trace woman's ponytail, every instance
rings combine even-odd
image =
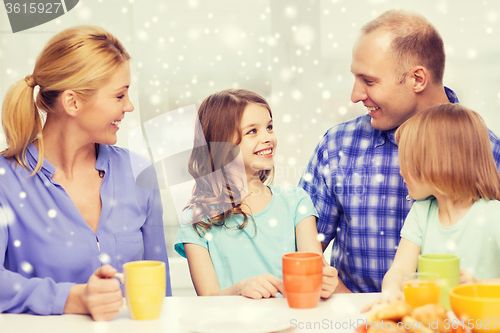
[[[0,153],[12,161],[13,159],[24,168],[29,169],[26,158],[27,147],[37,138],[41,136],[43,126],[41,114],[36,106],[34,98],[34,91],[36,84],[33,75],[28,75],[25,79],[17,82],[12,85],[6,95],[2,107],[2,124],[5,135],[8,148]],[[39,171],[42,167],[43,159],[39,160],[33,174]],[[43,144],[37,148],[43,151]]]

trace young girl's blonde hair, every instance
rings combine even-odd
[[[436,188],[439,192],[448,196],[456,203],[461,202],[474,202],[480,198],[500,200],[500,178],[491,149],[488,130],[479,114],[459,104],[441,104],[420,112],[401,125],[396,132],[395,139],[399,148],[399,156],[401,175],[406,178],[410,177],[419,182],[426,183]]]
[[[118,39],[102,28],[91,26],[78,26],[66,29],[52,37],[46,45],[37,59],[33,73],[12,85],[6,94],[2,107],[2,124],[5,134],[8,148],[0,153],[29,170],[26,158],[26,152],[29,145],[38,138],[39,155],[38,162],[33,174],[40,170],[43,164],[44,148],[42,134],[44,112],[50,114],[53,110],[59,95],[66,90],[72,90],[80,97],[85,100],[91,98],[97,90],[107,82],[121,64],[130,59],[129,55]],[[35,100],[33,95],[35,86],[39,86],[39,91]]]
[[[256,93],[242,89],[229,89],[211,95],[202,102],[198,111],[200,126],[195,129],[194,148],[189,159],[188,170],[196,181],[192,197],[185,209],[191,209],[193,213],[192,221],[197,223],[193,225],[197,232],[208,230],[213,226],[224,226],[227,218],[234,214],[241,214],[245,220],[238,228],[243,229],[247,224],[248,218],[241,208],[242,201],[240,184],[236,183],[222,171],[225,166],[236,158],[239,152],[237,145],[241,142],[242,136],[240,125],[243,113],[248,104],[257,104],[267,109],[272,119],[272,112],[266,100]],[[273,170],[260,170],[258,176],[263,183],[272,175]]]

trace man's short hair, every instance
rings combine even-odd
[[[395,62],[398,66],[399,75],[401,75],[400,83],[404,82],[407,71],[413,66],[420,65],[428,69],[431,73],[431,80],[435,83],[442,83],[445,65],[445,56],[443,40],[436,29],[429,21],[419,14],[401,10],[390,10],[364,25],[361,30],[362,34],[368,34],[375,31],[386,31],[392,34],[393,39],[390,46]]]

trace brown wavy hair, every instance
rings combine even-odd
[[[42,168],[44,152],[44,148],[42,135],[43,121],[47,113],[51,113],[60,94],[66,90],[72,90],[82,99],[90,99],[98,89],[107,83],[119,66],[131,58],[118,39],[102,28],[93,26],[76,26],[62,31],[51,38],[37,58],[33,73],[12,85],[6,94],[2,107],[2,124],[5,134],[8,148],[0,153],[11,160],[29,170],[26,158],[27,147],[34,141],[38,139],[39,159],[32,176]],[[35,86],[39,86],[39,91],[35,100],[33,95]]]
[[[198,111],[199,124],[195,129],[194,147],[188,163],[188,171],[195,180],[195,185],[192,196],[185,209],[190,209],[193,213],[192,220],[194,228],[198,233],[209,230],[214,226],[226,226],[225,221],[234,214],[243,215],[244,222],[237,228],[244,229],[248,222],[248,217],[241,207],[243,199],[239,182],[224,171],[224,167],[238,156],[240,150],[237,145],[241,142],[242,136],[240,125],[244,110],[251,103],[259,105],[267,109],[272,119],[272,113],[269,105],[263,97],[253,92],[242,89],[228,89],[210,95],[201,104]],[[259,170],[259,178],[263,183],[272,179],[273,170]]]
[[[490,143],[488,129],[479,114],[459,104],[452,104],[448,103],[435,106],[425,110],[412,117],[400,126],[396,132],[395,139],[399,148],[399,157],[401,174],[406,178],[410,176],[420,182],[426,183],[436,188],[439,192],[448,196],[456,203],[463,203],[474,202],[480,198],[500,200],[500,176],[496,166]]]

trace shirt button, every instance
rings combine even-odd
[[[406,199],[407,201],[411,201],[411,197],[408,195],[407,194]]]

